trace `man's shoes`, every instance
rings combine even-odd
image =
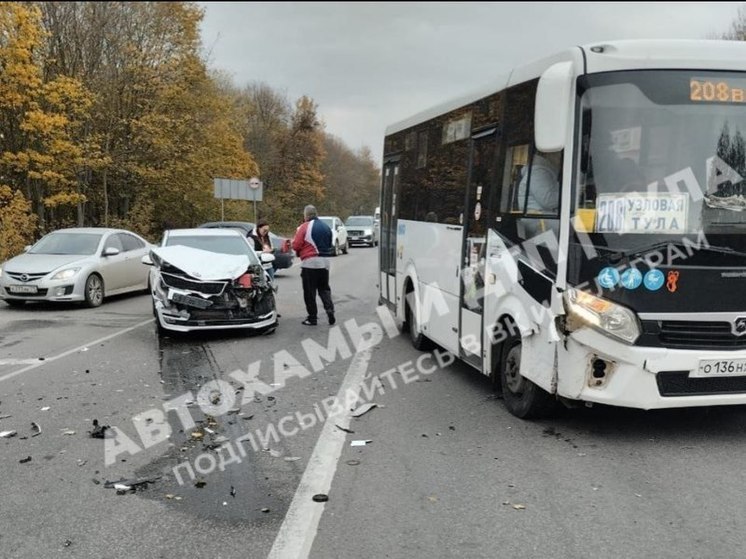
[[[334,312],[329,312],[328,315],[329,324],[333,326],[336,322],[336,320]]]
[[[301,323],[304,325],[317,325],[317,320],[316,320],[308,318]]]

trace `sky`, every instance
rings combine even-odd
[[[717,38],[730,29],[742,3],[694,2],[685,3],[463,2],[417,3],[395,2],[301,2],[205,2],[202,39],[209,66],[227,73],[238,87],[261,81],[293,102],[305,94],[315,101],[326,132],[340,139],[353,151],[367,145],[379,167],[386,127],[431,107],[475,91],[505,75],[513,68],[576,45],[619,39],[646,39],[663,38],[696,39]]]

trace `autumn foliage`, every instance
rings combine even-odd
[[[48,231],[67,226],[115,226],[128,228],[156,240],[164,228],[193,226],[220,218],[221,203],[213,197],[213,177],[245,179],[259,175],[265,183],[264,201],[258,204],[259,215],[271,219],[275,231],[288,233],[296,226],[304,204],[315,203],[323,213],[346,214],[373,211],[378,190],[378,169],[366,154],[353,154],[344,145],[326,135],[314,101],[304,96],[293,104],[264,84],[239,87],[207,66],[198,29],[204,13],[197,4],[188,2],[0,2],[0,262]],[[242,200],[225,203],[226,219],[253,220],[253,205]]]

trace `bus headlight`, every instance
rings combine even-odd
[[[632,310],[602,298],[597,297],[585,292],[574,289],[568,289],[565,293],[564,298],[567,315],[567,330],[573,331],[583,326],[590,326],[605,334],[619,339],[632,345],[640,335],[640,329],[636,315]]]

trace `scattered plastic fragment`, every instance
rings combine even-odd
[[[154,483],[163,477],[159,475],[154,477],[146,478],[122,479],[115,481],[106,481],[104,485],[107,488],[113,488],[118,491],[134,491],[140,488],[147,487],[148,484]]]
[[[284,460],[288,462],[291,462],[300,460],[300,457],[292,456],[288,456],[284,457]]]
[[[193,431],[190,436],[191,436],[192,439],[201,440],[204,438],[204,433],[200,431]]]
[[[353,440],[355,441],[351,441],[351,445],[349,445],[355,447],[358,446],[364,446],[370,443],[372,443],[372,440]]]
[[[360,460],[352,459],[351,460],[347,460],[346,463],[347,465],[354,466],[360,465]]]
[[[230,494],[234,499],[235,497],[237,492],[233,486],[231,486],[230,493]]]
[[[93,419],[93,429],[90,433],[90,438],[100,438],[102,439],[107,437],[106,432],[110,429],[110,425],[100,425],[97,419]]]
[[[354,434],[354,431],[350,429],[342,427],[336,424],[335,425],[336,427],[342,431],[348,433]]]
[[[281,457],[283,453],[280,451],[272,449],[270,449],[269,452],[271,456],[276,458]]]
[[[68,429],[61,430],[63,435],[75,435],[76,433],[76,431]]]
[[[27,456],[29,457],[19,460],[19,463],[23,464],[26,463],[30,462],[32,459],[32,457],[31,456]]]
[[[0,420],[10,418],[13,416],[11,415],[0,415]]]
[[[324,494],[317,494],[312,497],[312,498],[314,502],[327,502],[329,499],[328,495]]]
[[[40,411],[48,411],[52,408],[49,406],[45,406],[40,409]]]
[[[194,483],[195,487],[200,488],[202,488],[206,486],[206,482],[202,480],[199,480]]]
[[[525,510],[526,508],[526,506],[521,504],[513,504],[512,507],[513,509],[518,510]]]
[[[13,430],[6,430],[8,431],[4,431],[0,432],[0,438],[9,438],[13,437],[17,435],[17,431]]]
[[[263,513],[269,513],[270,511],[270,509],[265,507],[266,508],[262,508],[261,511]]]
[[[41,430],[40,426],[36,423],[32,421],[31,425],[33,433],[31,436],[34,437],[40,435],[42,431]]]
[[[359,417],[366,413],[372,409],[378,406],[376,403],[367,403],[360,406],[350,413],[352,417]]]
[[[87,460],[83,460],[79,459],[78,461],[77,459],[77,465],[80,467],[84,466],[87,462]]]

